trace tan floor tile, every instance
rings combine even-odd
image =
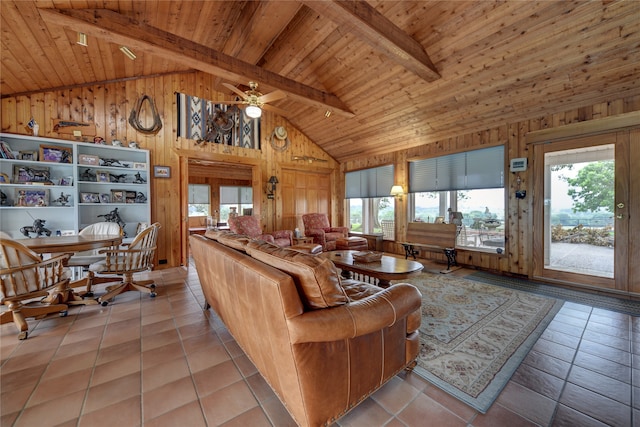
[[[116,379],[112,381],[95,386],[90,387],[87,397],[85,408],[85,412],[92,412],[125,400],[132,399],[140,399],[141,391],[141,375],[136,373]]]
[[[197,401],[197,396],[192,379],[189,376],[169,383],[149,391],[144,392],[142,396],[144,420],[152,419],[194,401]],[[162,401],[162,405],[157,403]]]
[[[202,410],[198,401],[194,401],[172,410],[156,418],[145,421],[144,426],[147,427],[164,427],[177,426],[200,427],[207,427]],[[250,426],[250,424],[246,424],[245,426]]]
[[[135,353],[128,356],[95,366],[94,372],[91,381],[91,387],[95,386],[133,374],[140,373],[141,369],[141,357],[140,353]]]
[[[167,384],[187,377],[191,378],[191,375],[187,361],[185,357],[179,357],[173,360],[155,365],[143,370],[142,375],[143,392],[147,392],[163,386]]]
[[[402,409],[420,393],[420,391],[398,377],[394,377],[389,381],[380,389],[373,394],[373,399],[389,412],[393,414],[397,413]]]
[[[205,414],[205,419],[209,425],[219,425],[232,419],[254,407],[258,406],[257,402],[250,391],[247,385],[243,382],[239,381],[223,389],[213,393],[201,399]]]
[[[34,389],[34,385],[27,385],[29,386],[16,387],[14,388],[0,387],[1,392],[0,397],[0,406],[2,414],[8,414],[20,411],[26,404]],[[9,425],[11,424],[6,424],[0,423],[0,425]]]
[[[142,337],[142,348],[144,352],[155,349],[160,349],[158,348],[164,347],[170,344],[178,343],[180,339],[176,329],[173,328],[162,332],[158,331],[155,333],[147,335]]]
[[[103,364],[115,360],[128,357],[132,355],[141,355],[141,343],[139,339],[120,343],[112,346],[101,346],[96,363],[99,364]]]
[[[204,350],[196,352],[186,352],[191,371],[195,373],[227,361],[232,360],[222,345],[219,345],[209,350]]]
[[[91,368],[95,365],[97,357],[97,351],[90,351],[90,352],[79,354],[61,359],[52,360],[47,369],[43,377],[43,380],[47,380],[60,377],[72,373],[89,368]]]
[[[53,426],[68,421],[73,420],[79,417],[85,393],[85,389],[59,398],[47,401],[41,404],[26,408],[19,417],[13,427],[29,427],[47,425]]]
[[[78,427],[112,427],[117,426],[121,427],[134,426],[138,426],[142,425],[141,418],[141,398],[133,397],[91,412],[86,411],[79,420]]]
[[[464,427],[468,424],[464,420],[460,418],[435,401],[424,394],[421,394],[413,401],[401,412],[396,417],[409,426],[420,426],[424,424],[427,419],[429,424],[435,426]]]
[[[242,380],[242,376],[235,366],[231,361],[227,361],[212,367],[193,373],[193,378],[199,397],[201,398],[219,390],[223,389],[228,386]]]
[[[227,422],[221,425],[221,427],[243,427],[247,426],[256,427],[271,427],[272,425],[261,408],[257,407],[249,410],[241,414]]]
[[[161,351],[153,349],[142,353],[142,363],[143,369],[147,369],[155,365],[169,361],[184,356],[184,350],[180,342],[173,342],[175,343],[168,344],[162,347]]]
[[[46,380],[41,381],[29,400],[27,407],[30,407],[79,391],[84,391],[89,387],[89,383],[93,369],[90,367],[85,369],[73,372],[60,376]]]
[[[382,406],[372,399],[368,398],[350,411],[339,420],[340,426],[360,427],[383,426],[393,418],[393,414],[385,410]]]

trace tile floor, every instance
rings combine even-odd
[[[40,320],[30,320],[30,339],[19,341],[13,324],[1,325],[1,420],[1,426],[221,426],[294,426],[292,419],[213,312],[202,313],[202,298],[195,269],[174,268],[150,273],[158,285],[158,296],[154,299],[132,292],[121,295],[107,307],[97,305],[70,308],[68,317],[53,316]],[[492,426],[640,426],[640,320],[631,316],[566,302],[486,415],[482,414],[449,396],[412,373],[398,375],[372,396],[338,421],[337,426]]]

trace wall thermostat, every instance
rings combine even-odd
[[[515,172],[526,171],[527,169],[527,158],[515,158],[510,160],[510,170],[511,172]]]

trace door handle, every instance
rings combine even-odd
[[[619,214],[615,216],[617,217],[615,218],[619,219],[623,219],[624,216],[621,214]]]

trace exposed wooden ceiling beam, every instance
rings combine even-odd
[[[324,111],[329,110],[336,114],[350,118],[355,116],[342,101],[334,95],[313,88],[254,65],[235,58],[178,36],[150,26],[121,14],[105,9],[39,9],[42,19],[49,24],[67,26],[72,29],[113,43],[127,46],[135,51],[140,51],[163,57],[169,56],[192,68],[218,76],[239,84],[246,84],[249,80],[256,81],[262,86],[267,86],[282,90],[293,100],[316,107]]]
[[[402,66],[429,82],[435,81],[441,77],[422,45],[399,28],[374,8],[364,1],[330,1],[302,0],[305,5],[352,32],[364,40],[375,49],[389,57]]]

